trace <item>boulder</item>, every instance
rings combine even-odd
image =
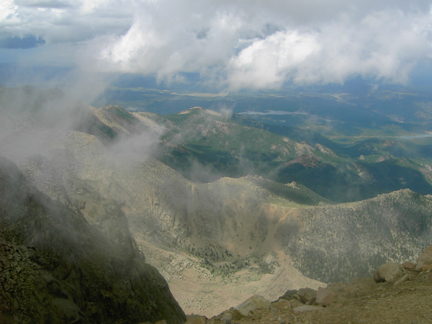
[[[278,301],[272,303],[272,305],[275,309],[280,311],[284,310],[291,309],[291,303],[288,301],[283,299],[279,299]]]
[[[421,271],[425,271],[432,270],[432,264],[426,264],[428,265],[423,265],[421,269]]]
[[[377,270],[373,270],[373,280],[377,283],[385,282],[385,279],[380,277],[378,274]]]
[[[234,309],[238,310],[243,316],[248,316],[252,313],[250,312],[257,309],[266,308],[272,307],[271,302],[265,298],[259,295],[254,295],[239,305]]]
[[[284,295],[280,297],[281,299],[290,300],[298,298],[297,291],[298,290],[289,290],[287,291],[286,291]]]
[[[414,263],[408,262],[404,262],[402,265],[402,267],[408,270],[412,270],[416,268],[416,264]]]
[[[316,294],[316,303],[323,306],[328,306],[334,302],[336,298],[336,294],[328,288],[319,288]]]
[[[380,266],[373,274],[373,278],[375,282],[394,282],[400,277],[403,275],[403,268],[400,264],[396,263],[385,263]]]
[[[315,290],[314,290],[310,288],[302,288],[297,291],[297,294],[300,300],[304,303],[309,305],[313,305],[316,300],[317,295]]]
[[[226,310],[220,314],[212,318],[211,320],[215,320],[223,322],[234,320],[236,321],[239,320],[245,316],[236,309],[232,307],[230,309]]]
[[[420,271],[424,271],[426,270],[422,270],[423,266],[432,264],[432,244],[418,257],[417,262],[416,270]]]

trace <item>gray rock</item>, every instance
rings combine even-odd
[[[230,312],[225,312],[227,313],[224,313],[222,317],[221,316],[220,321],[224,322],[232,320],[233,316]]]
[[[233,320],[235,321],[240,320],[240,319],[246,317],[236,309],[232,307],[231,308],[223,312],[215,317],[214,318],[222,322]]]
[[[374,270],[373,277],[375,282],[394,282],[403,275],[403,268],[400,264],[396,263],[385,263],[380,266],[375,272]]]
[[[319,305],[328,306],[334,302],[336,298],[336,294],[328,288],[319,288],[316,295],[317,295],[316,300],[316,301]]]
[[[294,299],[298,297],[297,294],[297,290],[290,290],[286,291],[284,295],[280,297],[281,299],[290,300]]]
[[[412,270],[416,268],[416,264],[414,263],[409,262],[406,262],[402,263],[402,265],[405,269],[410,270]]]
[[[417,262],[417,264],[415,269],[419,271],[423,268],[424,265],[427,265],[432,264],[432,244],[418,257]]]
[[[279,301],[272,302],[272,306],[277,310],[282,311],[282,310],[291,309],[291,305],[290,301],[282,299],[277,300]]]
[[[385,282],[385,279],[380,277],[378,274],[378,271],[377,270],[373,270],[373,280],[377,283]]]
[[[262,308],[267,308],[271,307],[271,302],[265,298],[259,295],[254,295],[236,307],[237,310],[244,316],[249,316],[251,311]]]
[[[317,294],[316,291],[310,288],[303,288],[298,290],[297,294],[299,298],[302,302],[306,304],[311,305],[316,301]]]

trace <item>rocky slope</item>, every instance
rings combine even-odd
[[[209,319],[203,316],[195,315],[189,315],[187,324],[248,323],[320,323],[324,324],[343,323],[416,323],[423,324],[430,323],[432,302],[429,297],[432,286],[432,245],[421,254],[416,263],[406,262],[402,264],[394,263],[387,263],[380,266],[374,273],[374,278],[357,278],[349,282],[339,283],[333,283],[324,288],[319,288],[317,291],[309,288],[288,291],[277,300],[271,302],[258,295],[253,296],[235,307],[232,307]]]
[[[387,261],[399,262],[419,253],[431,240],[432,198],[405,190],[379,196],[369,200],[346,204],[335,204],[299,184],[292,182],[283,184],[252,176],[234,179],[225,177],[209,183],[197,183],[186,178],[154,157],[164,127],[176,127],[173,122],[152,114],[133,114],[113,105],[93,113],[104,125],[119,134],[109,145],[88,132],[81,132],[65,127],[26,127],[26,119],[12,118],[9,112],[6,114],[14,128],[1,133],[0,147],[2,154],[13,160],[30,183],[52,199],[61,203],[100,230],[115,244],[125,245],[129,228],[140,249],[145,251],[147,261],[158,269],[167,280],[174,295],[186,312],[213,315],[258,292],[268,299],[275,299],[289,289],[296,289],[307,286],[317,288],[325,282],[345,280],[360,276],[369,276],[372,269]],[[199,109],[179,116],[184,119]],[[207,173],[210,170],[197,168],[193,171]],[[121,222],[112,220],[123,214]],[[316,161],[302,158],[303,162]]]
[[[75,212],[29,185],[25,177],[12,162],[4,158],[0,159],[0,322],[5,323],[133,323],[148,321],[155,322],[164,318],[168,323],[183,323],[185,319],[184,314],[171,294],[166,282],[156,269],[145,263],[137,248],[134,240],[131,236],[123,213],[110,204],[105,205],[104,221],[101,229],[91,226],[79,212]]]
[[[247,298],[246,294],[239,297],[236,291],[226,293],[227,287],[238,287],[249,284],[250,289],[245,288],[249,295],[259,292],[269,298],[276,298],[286,290],[310,286],[316,288],[321,284],[306,277],[325,282],[345,280],[358,276],[367,276],[373,268],[385,261],[401,261],[419,253],[431,239],[432,199],[406,190],[384,195],[362,202],[335,205],[297,184],[282,185],[254,177],[236,179],[224,178],[212,183],[202,184],[191,182],[156,159],[136,160],[108,150],[93,136],[77,132],[71,132],[51,137],[40,157],[23,158],[16,161],[26,177],[42,191],[83,214],[89,222],[102,228],[106,227],[106,205],[121,209],[128,219],[131,231],[140,246],[146,253],[148,261],[157,267],[169,282],[178,300],[187,312],[198,312],[210,315],[225,308],[238,298]],[[216,299],[220,306],[215,310]]]
[[[300,211],[302,225],[296,232],[289,228],[279,228],[284,247],[294,260],[297,267],[307,276],[326,282],[335,282],[352,278],[368,276],[377,265],[390,260],[397,262],[401,262],[419,254],[432,240],[432,196],[423,196],[408,190],[402,190],[360,202],[304,209]]]

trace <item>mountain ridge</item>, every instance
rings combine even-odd
[[[319,148],[296,142],[262,130],[245,128],[234,123],[224,124],[229,115],[209,113],[200,109],[193,109],[188,113],[169,118],[147,113],[131,113],[120,107],[110,106],[99,111],[117,134],[116,138],[107,142],[88,132],[84,132],[62,125],[50,128],[35,124],[31,128],[19,127],[10,132],[2,130],[1,152],[16,163],[29,182],[42,192],[83,216],[88,223],[100,229],[116,244],[127,244],[126,230],[130,231],[139,249],[145,252],[147,262],[156,266],[168,282],[177,300],[186,311],[209,315],[230,307],[236,298],[245,298],[258,292],[268,297],[276,297],[288,289],[297,289],[306,286],[317,288],[323,282],[346,280],[356,276],[366,276],[379,262],[405,259],[421,250],[431,237],[431,197],[405,191],[384,194],[365,201],[340,204],[319,195],[296,181],[277,182],[252,174],[230,178],[220,173],[210,182],[199,182],[189,179],[161,161],[160,153],[176,160],[174,149],[184,153],[187,160],[189,151],[204,152],[196,132],[204,136],[217,135],[216,130],[229,139],[231,126],[245,136],[251,133],[277,138],[280,144],[275,150],[287,149],[293,158],[280,162],[311,172],[324,162],[319,158],[325,155]],[[178,122],[193,117],[196,124],[201,124],[201,113],[210,116],[209,123],[198,128],[189,127],[184,137]],[[211,174],[213,169],[192,164],[196,173]],[[355,163],[345,166],[358,174],[365,172],[360,164]],[[181,141],[189,136],[197,141],[193,146],[183,145]],[[257,151],[255,163],[265,161],[266,155]],[[216,158],[224,160],[231,152],[216,152]],[[232,149],[240,150],[236,143],[227,143]],[[121,221],[113,222],[113,215],[117,215]],[[329,161],[335,158],[328,150]],[[252,137],[247,145],[255,145]],[[216,137],[210,140],[217,143]]]

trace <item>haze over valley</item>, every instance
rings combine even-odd
[[[191,314],[201,315],[199,323],[299,322],[336,323],[329,318],[340,313],[344,320],[351,319],[344,309],[349,298],[407,295],[422,299],[432,280],[428,248],[432,241],[432,175],[431,2],[418,0],[411,2],[309,1],[294,4],[276,1],[253,1],[247,6],[241,1],[127,1],[102,0],[52,1],[8,0],[0,5],[0,323],[141,323],[194,323]],[[273,305],[251,313],[242,313],[240,304],[251,297]],[[381,264],[397,264],[399,284],[380,274]],[[296,307],[319,306],[321,320],[295,311]],[[305,295],[320,293],[325,287],[340,299],[329,302]],[[354,309],[367,312],[362,302],[354,300]],[[368,320],[380,324],[379,309]],[[386,293],[377,293],[371,275]]]

